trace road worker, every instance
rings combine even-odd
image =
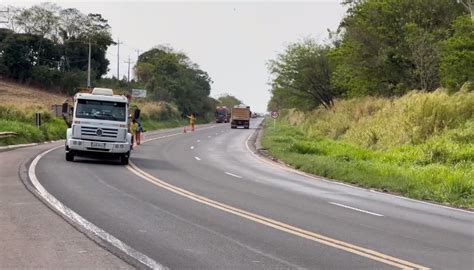
[[[192,131],[195,131],[195,124],[196,118],[195,113],[192,113],[186,117],[190,119],[189,120],[190,126]]]
[[[137,139],[137,134],[139,137],[140,133],[139,135],[138,130],[139,127],[137,122],[134,118],[132,121],[132,123],[130,128],[133,138],[133,145],[135,145],[136,141],[137,143],[139,139]]]

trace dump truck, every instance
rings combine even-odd
[[[242,125],[245,129],[249,129],[250,123],[250,119],[251,115],[250,106],[241,105],[237,105],[232,108],[231,113],[231,128],[234,129]]]
[[[94,88],[91,93],[77,93],[73,100],[74,104],[72,112],[72,119],[70,127],[67,130],[65,147],[66,153],[65,157],[67,161],[74,161],[74,156],[85,156],[95,158],[109,157],[118,158],[121,164],[126,165],[129,161],[130,153],[132,146],[132,135],[129,131],[129,122],[128,113],[129,105],[127,97],[120,95],[114,95],[112,89],[102,88]]]
[[[228,123],[229,121],[229,115],[230,113],[227,107],[225,106],[219,106],[217,107],[216,108],[215,115],[215,119],[216,123]]]

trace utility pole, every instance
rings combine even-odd
[[[9,8],[5,8],[7,9],[1,9],[0,12],[0,24],[3,24],[8,25],[10,23],[9,16]]]
[[[130,64],[134,62],[132,61],[131,60],[129,55],[128,60],[129,61],[125,61],[123,62],[128,64],[128,75],[127,79],[129,83],[130,81]]]
[[[120,44],[123,44],[123,42],[120,42],[119,37],[117,40],[117,79],[120,80],[120,70],[119,72],[120,68]]]
[[[140,53],[140,49],[135,49],[135,50],[137,53],[137,59],[136,61],[137,65],[138,65]],[[138,68],[136,73],[137,79],[136,77],[137,81],[139,81]]]
[[[91,88],[91,41],[89,37],[89,47],[88,64],[88,69],[87,86],[89,88]]]

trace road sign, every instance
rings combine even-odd
[[[272,111],[271,114],[271,116],[273,119],[277,119],[279,117],[279,113],[276,111]]]
[[[139,98],[145,98],[147,93],[147,91],[143,89],[132,89],[132,97]]]

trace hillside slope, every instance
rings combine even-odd
[[[0,132],[4,131],[15,132],[19,134],[14,138],[0,139],[0,145],[5,145],[45,141],[49,140],[64,139],[67,126],[61,118],[53,117],[52,113],[51,106],[55,104],[61,104],[67,99],[66,95],[52,93],[39,88],[29,87],[21,84],[0,80]],[[145,130],[152,130],[180,126],[186,124],[186,120],[183,119],[175,105],[161,101],[137,100],[132,102],[131,109],[140,108],[142,122]],[[39,129],[35,125],[35,113],[42,113],[43,124]]]
[[[48,92],[44,90],[15,83],[2,80],[0,80],[0,106],[12,106],[21,108],[22,107],[33,107],[38,106],[48,108],[54,104],[62,104],[66,97],[65,95],[55,94]]]

